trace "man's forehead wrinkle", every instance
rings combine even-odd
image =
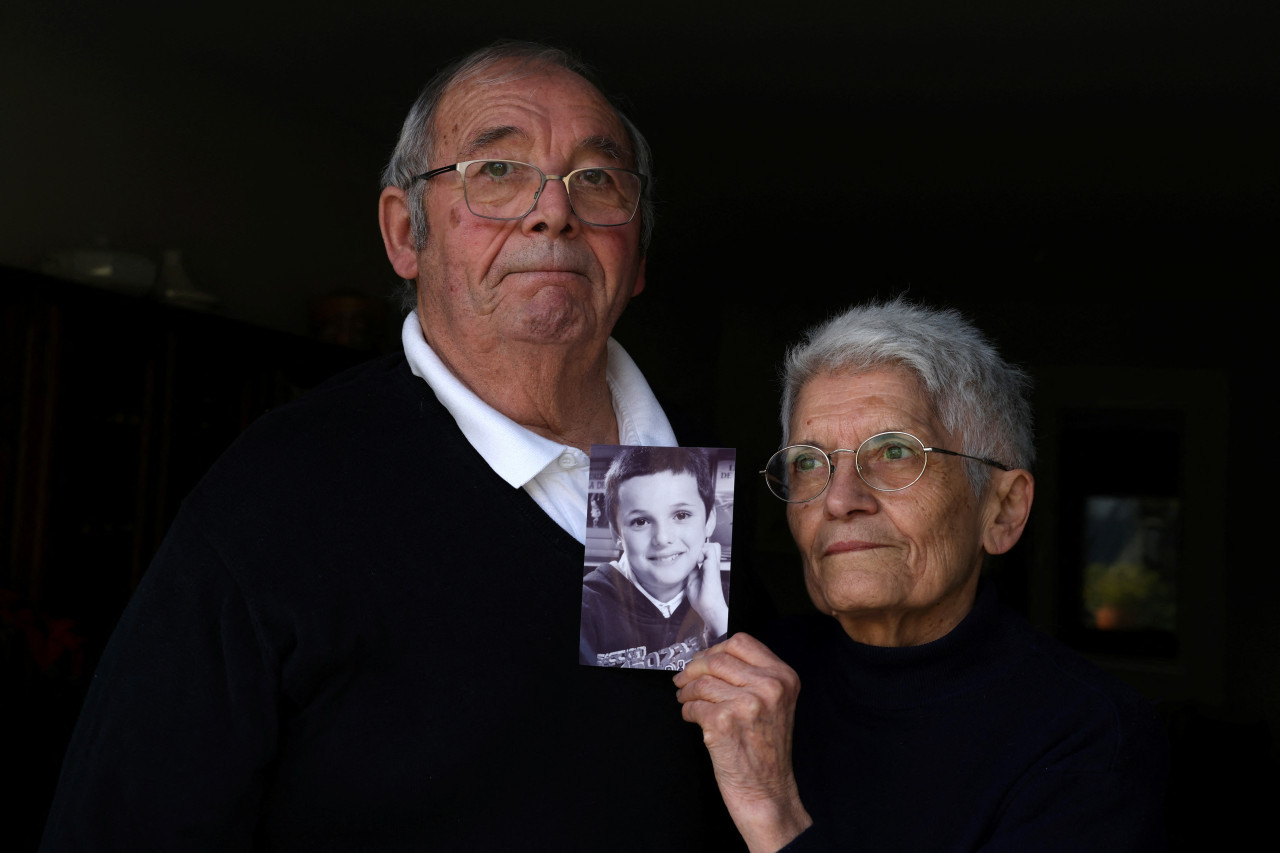
[[[577,74],[551,68],[514,68],[504,63],[488,73],[455,82],[439,102],[440,133],[432,135],[429,152],[433,161],[470,160],[489,156],[526,161],[541,158],[531,152],[539,146],[545,131],[543,124],[551,121],[557,148],[569,156],[567,163],[555,165],[557,170],[615,165],[634,168],[635,158],[626,129],[617,112],[599,90]],[[535,163],[547,169],[551,164]]]
[[[489,147],[501,141],[514,137],[527,140],[527,135],[523,129],[512,125],[499,125],[479,129],[465,145],[461,153],[468,155]]]
[[[460,159],[467,159],[500,143],[509,140],[521,144],[530,142],[531,138],[523,128],[508,123],[481,128],[473,133],[468,140],[464,141],[458,152]],[[603,155],[613,162],[631,162],[632,157],[627,147],[610,134],[605,133],[586,136],[574,144],[574,150],[578,153]]]

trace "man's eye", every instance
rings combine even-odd
[[[594,188],[606,186],[611,182],[611,178],[606,169],[588,169],[580,172],[577,177],[579,183],[585,184]]]
[[[687,520],[692,517],[692,513],[687,511],[682,510],[675,513],[673,517],[678,521],[683,521]]]
[[[500,178],[505,177],[511,172],[511,164],[500,161],[485,162],[481,167],[481,173],[487,177],[494,178]]]

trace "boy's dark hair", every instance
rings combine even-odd
[[[630,446],[622,449],[613,460],[604,479],[605,511],[611,528],[617,530],[616,515],[619,486],[624,482],[635,477],[667,472],[676,474],[687,473],[693,476],[709,518],[715,503],[713,476],[709,459],[702,448],[673,447]]]

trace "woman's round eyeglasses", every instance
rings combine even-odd
[[[925,445],[913,435],[903,432],[884,432],[868,438],[856,449],[838,449],[828,452],[811,445],[792,445],[775,452],[761,473],[772,493],[780,499],[789,503],[800,503],[813,500],[825,491],[835,470],[835,454],[852,452],[857,473],[867,486],[878,491],[891,492],[908,488],[920,479],[926,468],[929,453],[938,453],[975,460],[1008,472],[1012,468],[998,461]]]

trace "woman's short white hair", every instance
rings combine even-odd
[[[956,310],[926,307],[900,298],[857,305],[809,329],[787,353],[782,369],[781,421],[784,446],[790,443],[790,425],[799,393],[806,383],[820,374],[836,372],[862,372],[885,367],[898,368],[916,377],[940,423],[964,446],[946,449],[997,460],[1016,468],[1030,468],[1035,462],[1032,409],[1028,396],[1032,380],[1024,370],[1004,360],[986,336]],[[988,480],[990,468],[982,463],[964,460],[967,476],[976,493],[981,493]]]

